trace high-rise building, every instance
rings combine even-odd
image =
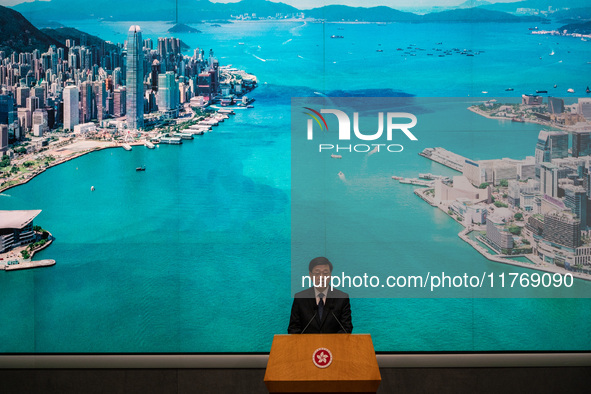
[[[587,225],[587,199],[586,190],[581,186],[577,186],[567,185],[563,187],[565,192],[564,201],[565,206],[569,208],[576,218],[580,220],[581,229],[586,229]]]
[[[80,85],[80,102],[81,106],[80,117],[82,123],[86,123],[90,121],[92,117],[93,112],[92,97],[92,86],[90,82],[86,81]]]
[[[132,25],[128,31],[127,44],[127,70],[126,77],[127,99],[126,112],[127,110],[127,127],[131,130],[136,130],[144,127],[143,111],[144,107],[143,62],[143,43],[141,31],[139,25]]]
[[[555,114],[562,114],[564,111],[564,100],[559,98],[552,97],[548,97],[548,109],[550,113]]]
[[[543,237],[546,241],[571,248],[575,248],[581,245],[581,240],[580,221],[572,215],[565,212],[553,212],[544,215],[543,233]]]
[[[586,120],[591,120],[591,98],[579,98],[578,101],[578,113],[583,116]]]
[[[561,131],[547,131],[543,130],[539,132],[535,153],[535,160],[536,164],[544,162],[551,162],[552,159],[568,157],[568,134]]]
[[[125,115],[126,111],[126,87],[122,87],[114,90],[113,97],[113,117],[119,117]]]
[[[0,124],[0,156],[4,154],[6,151],[8,147],[8,126],[4,124]]]
[[[151,70],[151,74],[152,90],[155,92],[159,91],[158,90],[158,76],[160,72],[160,62],[156,59],[155,59],[152,64]]]
[[[558,178],[559,180],[558,168],[556,165],[549,163],[542,163],[540,167],[540,192],[549,196],[556,197],[558,196]]]
[[[591,130],[574,130],[572,136],[572,157],[587,156],[591,155]]]
[[[158,109],[161,111],[167,111],[177,109],[179,100],[179,95],[177,83],[175,79],[175,74],[172,70],[158,76]]]
[[[80,124],[79,103],[79,91],[77,87],[72,85],[66,87],[63,92],[64,110],[64,121],[63,119],[64,130],[68,130],[73,131],[75,125]]]

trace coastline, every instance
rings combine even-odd
[[[591,275],[565,270],[553,265],[546,264],[542,261],[530,255],[521,255],[531,261],[534,264],[525,263],[514,260],[510,258],[505,258],[504,255],[492,255],[483,247],[478,242],[471,239],[468,236],[474,229],[470,227],[466,227],[464,224],[448,214],[442,207],[435,204],[430,197],[426,196],[426,191],[430,188],[425,188],[421,189],[415,189],[413,193],[430,205],[439,209],[452,219],[464,227],[458,234],[458,237],[471,246],[484,257],[490,261],[538,271],[542,271],[550,273],[558,273],[562,275],[571,274],[574,278],[591,281]]]
[[[492,116],[480,110],[477,106],[474,105],[467,108],[470,111],[476,114],[484,117],[488,119],[495,120],[507,121],[511,122],[513,118],[505,117]],[[524,123],[530,123],[537,124],[542,126],[554,128],[567,131],[570,130],[568,127],[557,124],[550,123],[538,120],[528,118],[524,119]]]

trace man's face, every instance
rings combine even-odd
[[[318,265],[314,267],[310,273],[310,276],[312,280],[313,285],[319,290],[325,290],[330,282],[331,278],[331,273],[330,268],[328,264]]]

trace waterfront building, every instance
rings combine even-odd
[[[49,132],[48,121],[48,115],[46,110],[39,108],[34,111],[32,117],[32,125],[33,135],[36,137],[42,137],[44,133]]]
[[[41,210],[18,210],[10,211],[2,210],[0,213],[0,253],[6,252],[16,247],[30,243],[35,240],[35,234],[33,230],[33,219],[38,216]]]
[[[80,123],[79,98],[79,89],[75,86],[71,85],[66,87],[63,92],[64,112],[63,126],[64,130],[68,130],[72,131],[74,126]]]
[[[449,205],[449,209],[454,213],[462,218],[463,222],[467,225],[478,224],[476,225],[485,224],[488,212],[487,206],[484,204],[473,204],[472,200],[465,198],[458,198],[453,202]]]
[[[96,131],[96,127],[95,123],[91,122],[80,124],[74,126],[74,133],[82,134]]]
[[[486,219],[486,238],[497,252],[503,253],[503,249],[506,253],[506,251],[512,249],[514,245],[513,235],[505,229],[506,220],[495,213],[494,215],[489,215]]]
[[[564,212],[552,212],[544,215],[543,239],[548,242],[568,247],[573,249],[581,245],[581,241],[580,220],[576,218],[572,213]]]
[[[486,201],[490,200],[490,186],[485,189],[480,189],[472,185],[468,179],[464,176],[454,176],[452,180],[452,187],[445,184],[439,179],[435,179],[435,189],[434,202],[439,205],[441,203],[455,200],[459,198],[466,198],[475,202]]]
[[[144,104],[144,89],[143,78],[144,74],[143,67],[144,62],[142,34],[139,25],[133,25],[129,28],[127,40],[127,63],[126,86],[127,90],[126,97],[126,109],[127,125],[128,129],[133,130],[142,129],[144,126],[144,118],[143,114]]]
[[[543,97],[538,95],[534,95],[524,94],[522,96],[522,104],[525,105],[539,105],[543,104]]]

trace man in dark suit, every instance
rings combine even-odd
[[[326,257],[316,257],[309,264],[309,274],[314,287],[307,289],[295,294],[288,329],[288,334],[309,333],[351,333],[353,328],[351,314],[350,302],[348,294],[336,289],[330,289],[330,279],[333,267],[332,263]]]

